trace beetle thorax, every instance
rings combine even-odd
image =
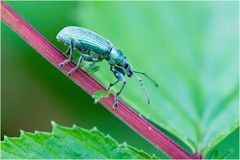
[[[114,48],[113,48],[112,49],[109,56],[109,64],[112,65],[120,65],[122,61],[123,63],[124,59],[126,59],[125,55],[118,49]]]

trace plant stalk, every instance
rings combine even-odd
[[[99,101],[102,105],[135,131],[164,152],[171,157],[177,159],[188,159],[201,158],[195,155],[192,155],[187,152],[172,140],[163,133],[157,129],[147,121],[136,113],[129,107],[121,101],[119,101],[118,109],[116,110],[112,108],[114,101],[114,97],[112,94],[107,97]],[[1,1],[1,18],[3,22],[4,22],[33,48],[48,61],[53,64],[57,68],[59,68],[59,63],[63,62],[66,58],[62,52],[57,49],[49,42],[28,23],[19,15],[3,1]],[[71,79],[88,93],[92,96],[96,91],[101,90],[107,91],[106,89],[84,71],[79,69],[72,75]],[[65,68],[59,71],[63,72],[65,75],[71,68],[75,67],[75,64],[71,62],[64,67]]]

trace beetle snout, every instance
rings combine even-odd
[[[133,74],[131,64],[130,66],[127,62],[125,65],[126,73],[128,77],[131,77],[132,75]]]
[[[131,77],[133,73],[132,72],[130,69],[127,73],[127,76],[130,77]]]

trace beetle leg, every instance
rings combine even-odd
[[[118,99],[119,101],[117,94],[115,94],[114,99],[114,103],[113,108],[116,109],[117,109],[118,105]]]
[[[67,50],[64,54],[68,56],[69,56],[71,48],[70,50],[70,48],[69,46]]]
[[[126,84],[125,77],[123,81],[122,79],[123,85],[121,86],[121,90],[120,88],[119,92],[117,92],[116,96],[118,97],[121,93],[123,89]]]
[[[82,54],[84,60],[89,62],[93,62],[84,67],[87,68],[88,72],[90,71],[94,71],[94,72],[98,70],[99,70],[100,66],[95,66],[95,64],[103,60],[101,59],[96,59],[91,56],[87,54]]]
[[[123,89],[126,84],[125,78],[124,80],[121,80],[123,83],[120,90],[118,90],[120,91],[116,93],[115,98],[114,106],[112,107],[117,108],[118,106],[118,98],[121,93]]]
[[[126,84],[126,81],[123,74],[121,72],[117,71],[111,67],[110,69],[113,73],[116,78],[123,83],[119,91],[116,93],[114,101],[114,106],[112,107],[117,108],[118,106],[118,98],[121,93],[123,89]],[[113,83],[115,83],[114,86],[117,82],[117,81]]]
[[[63,62],[59,64],[61,70],[66,64],[67,64],[71,61],[73,53],[73,49],[74,45],[73,46],[73,41],[74,40],[70,39],[70,43],[68,49],[66,53],[68,55],[69,53],[69,55],[68,59],[64,60]]]
[[[110,83],[110,84],[107,89],[108,90],[115,85],[121,80],[117,79],[114,83]]]
[[[98,60],[96,60],[89,55],[87,54],[82,54],[82,55],[84,59],[85,60],[89,62],[98,62]]]
[[[78,62],[76,66],[70,70],[67,74],[68,77],[71,77],[73,73],[74,72],[78,69],[80,65],[82,60],[83,60],[83,57],[82,54],[78,60]]]
[[[70,70],[67,74],[68,77],[71,77],[73,73],[74,72],[78,69],[83,59],[85,59],[85,55],[87,55],[90,51],[89,50],[85,50],[83,53],[81,50],[82,53],[78,60],[78,62],[76,66]]]
[[[84,60],[89,62],[93,62],[89,64],[88,67],[93,66],[94,66],[95,62],[96,63],[100,61],[93,58],[85,52],[86,53],[82,54]]]

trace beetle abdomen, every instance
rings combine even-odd
[[[85,49],[89,49],[89,50],[99,54],[109,54],[113,46],[111,42],[99,35],[87,29],[79,27],[71,26],[67,26],[69,27],[66,27],[59,32],[56,38],[60,41],[69,45],[70,43],[70,39],[72,39],[74,40],[74,44],[77,49],[81,50],[81,44],[84,50]]]

